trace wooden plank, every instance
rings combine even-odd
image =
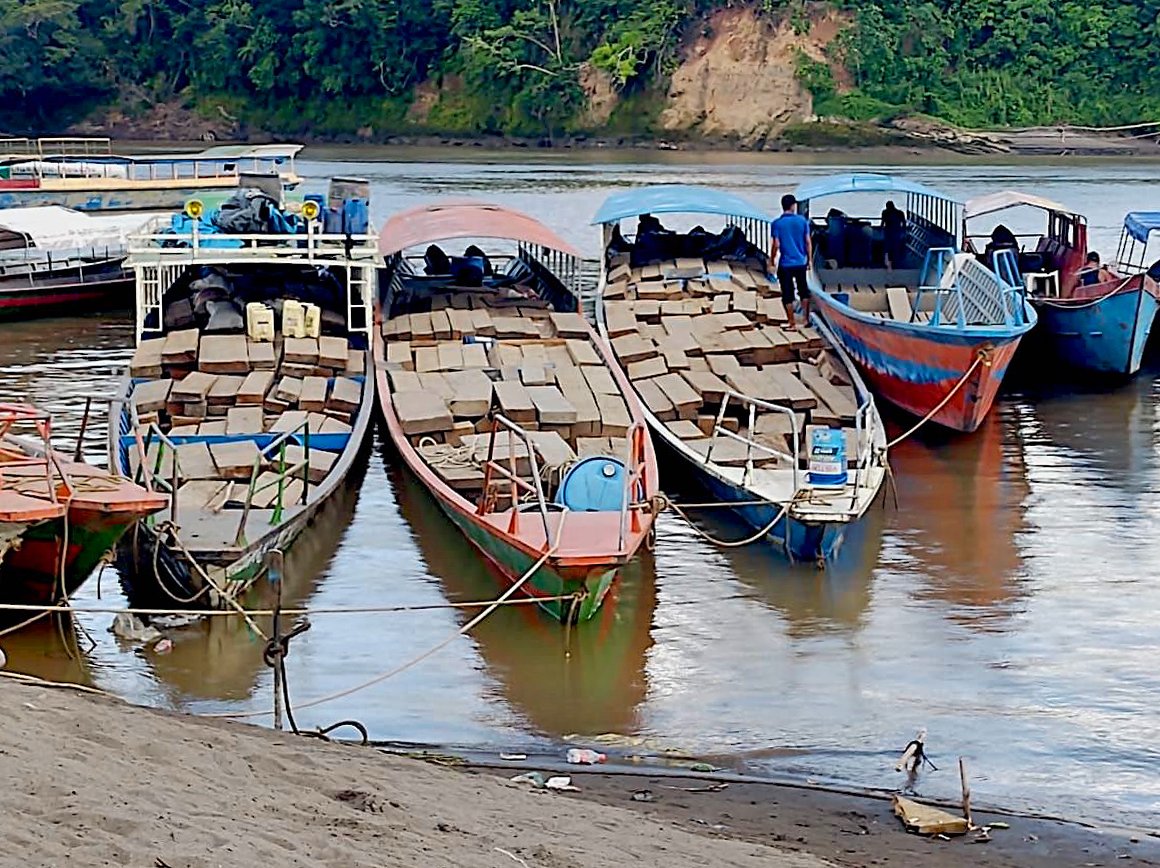
[[[848,395],[824,378],[818,368],[808,363],[797,364],[797,372],[800,380],[827,405],[839,418],[843,423],[852,424],[856,418],[857,407],[852,395]]]
[[[668,369],[676,371],[688,370],[690,367],[689,357],[681,348],[677,347],[660,345],[660,348],[665,365]]]
[[[739,360],[733,356],[716,354],[718,355],[707,356],[707,360],[710,370],[719,377],[724,377],[728,374],[738,371],[741,367]]]
[[[520,382],[504,381],[493,383],[493,389],[502,414],[510,420],[518,424],[536,422],[536,409],[526,388]]]
[[[905,287],[888,287],[885,292],[890,315],[894,320],[902,322],[910,322],[913,312],[909,295]]]
[[[420,389],[435,395],[445,400],[449,400],[454,395],[454,391],[448,383],[445,375],[441,372],[427,372],[417,374]]]
[[[466,344],[462,347],[463,363],[463,368],[481,370],[489,367],[489,363],[487,357],[485,347],[481,344]]]
[[[263,431],[264,423],[263,408],[259,406],[245,406],[243,407],[231,407],[228,412],[226,422],[226,435],[232,435],[257,434]]]
[[[743,290],[733,294],[732,303],[732,311],[744,314],[748,320],[756,320],[758,315],[758,296],[756,290]]]
[[[614,437],[625,437],[631,424],[631,420],[625,400],[618,394],[595,394],[601,418],[601,432],[603,436]]]
[[[404,341],[397,341],[386,344],[386,364],[388,368],[395,367],[404,370],[414,370],[415,364],[411,344]]]
[[[348,358],[345,372],[347,376],[357,376],[364,375],[366,370],[366,352],[362,350],[352,349],[348,354]]]
[[[647,299],[638,301],[634,304],[632,310],[637,323],[642,323],[659,324],[661,313],[661,301]]]
[[[170,391],[170,400],[185,402],[206,402],[208,394],[217,379],[216,375],[206,373],[199,371],[193,371],[180,380],[175,381]]]
[[[350,413],[356,412],[361,402],[362,386],[359,382],[345,377],[335,378],[331,394],[327,401],[327,409]]]
[[[628,364],[650,358],[657,355],[657,349],[655,343],[642,337],[638,334],[629,334],[612,339],[612,350],[622,364]]]
[[[534,339],[540,337],[539,331],[534,322],[527,318],[516,316],[493,316],[492,320],[496,336],[500,339]]]
[[[655,381],[650,379],[634,383],[634,387],[642,402],[657,419],[663,422],[669,422],[677,419],[677,411],[671,401]]]
[[[577,366],[596,365],[602,365],[603,361],[596,349],[589,341],[570,339],[566,341],[566,348],[570,357]]]
[[[606,329],[609,337],[614,338],[636,332],[637,324],[630,302],[607,302],[604,306]]]
[[[476,335],[494,337],[497,333],[490,312],[484,308],[476,308],[471,310],[472,319]]]
[[[219,478],[219,473],[207,444],[201,442],[197,443],[180,444],[176,447],[177,461],[180,478],[190,480],[202,480]],[[249,467],[245,477],[249,478]]]
[[[142,341],[137,347],[130,362],[129,370],[131,377],[155,379],[161,377],[162,367],[163,351],[167,338],[157,338]]]
[[[318,364],[319,358],[319,340],[315,338],[285,338],[283,345],[283,362],[302,364],[314,366]]]
[[[337,336],[321,336],[319,340],[318,364],[323,367],[327,367],[337,371],[343,370],[346,366],[349,350],[349,343],[346,338]]]
[[[410,392],[397,392],[392,395],[392,402],[403,433],[409,436],[447,431],[452,429],[454,420],[445,400],[436,395],[422,391]]]
[[[280,414],[270,427],[270,433],[287,433],[292,431],[299,430],[302,425],[306,423],[308,414],[304,411],[294,410],[289,410]]]
[[[237,398],[246,378],[241,376],[233,375],[218,375],[206,396],[207,403],[211,406],[231,406],[237,402]]]
[[[550,372],[544,365],[526,362],[519,368],[519,377],[521,382],[526,386],[546,386],[554,383],[555,376],[554,371]]]
[[[736,311],[726,311],[728,312],[714,314],[723,331],[727,331],[737,329],[741,330],[750,329],[755,327],[755,322],[743,313]]]
[[[450,340],[452,336],[452,330],[450,320],[446,310],[433,310],[430,315],[432,327],[432,332],[434,339],[443,341]]]
[[[697,413],[702,403],[702,398],[681,375],[674,373],[669,373],[652,380],[663,392],[673,404],[679,418],[691,420],[696,418]]]
[[[586,339],[589,333],[589,327],[581,314],[574,312],[552,312],[548,316],[553,328],[553,333],[556,337],[565,338]]]
[[[201,339],[198,364],[199,370],[209,373],[246,375],[250,370],[248,343],[244,335],[207,335]]]
[[[964,835],[970,830],[966,817],[957,816],[940,809],[920,804],[895,793],[892,800],[894,814],[899,817],[905,829],[909,832],[924,835]]]
[[[818,406],[819,401],[817,395],[798,379],[793,364],[766,366],[761,372],[762,379],[769,378],[775,381],[788,402],[788,406],[795,410],[804,409],[812,409]]]
[[[493,392],[492,380],[481,370],[452,371],[445,375],[445,379],[452,392],[452,396],[447,403],[453,416],[459,419],[477,419],[487,415],[490,410]]]
[[[476,330],[471,312],[466,309],[449,308],[447,312],[451,333],[453,339],[461,338],[465,336],[472,336],[476,334]]]
[[[527,386],[526,391],[536,410],[537,420],[543,425],[571,425],[577,421],[577,411],[567,400],[556,386]]]
[[[580,367],[580,369],[590,389],[594,395],[619,395],[620,391],[608,369],[603,366],[586,366]]]
[[[163,341],[161,358],[164,365],[186,365],[195,363],[198,359],[199,349],[199,333],[195,328],[170,332]]]
[[[630,380],[637,380],[648,379],[666,374],[669,370],[664,358],[659,356],[655,356],[644,360],[628,364],[626,372]]]
[[[411,339],[413,343],[421,342],[426,343],[431,343],[434,339],[434,333],[432,325],[431,316],[429,312],[412,312],[409,317]]]
[[[559,467],[570,464],[576,460],[576,454],[566,440],[555,431],[536,431],[528,434],[534,448],[544,465],[552,467]]]
[[[599,435],[601,429],[599,409],[595,397],[580,373],[577,369],[570,369],[574,371],[576,379],[565,378],[557,381],[561,392],[567,400],[576,410],[576,420],[572,425],[573,436],[579,437]]]
[[[246,376],[237,392],[237,401],[239,405],[262,404],[274,381],[275,375],[274,371],[255,371]]]
[[[683,377],[706,405],[715,406],[719,405],[725,393],[729,388],[727,383],[712,372],[690,371],[681,372]]]
[[[274,393],[274,397],[281,401],[291,404],[296,404],[301,393],[302,385],[302,380],[294,377],[283,377],[279,382]]]
[[[298,401],[298,408],[309,411],[321,412],[325,409],[329,383],[326,378],[310,376],[303,379],[302,386]]]
[[[132,395],[132,402],[138,414],[155,413],[165,410],[173,383],[172,379],[159,379],[138,383],[134,388]]]
[[[459,370],[463,368],[463,361],[462,344],[455,343],[448,341],[439,344],[437,348],[437,355],[439,367],[438,370],[445,371]]]
[[[703,438],[705,435],[695,422],[685,419],[674,421],[666,422],[666,428],[679,439],[684,440],[697,440]]]
[[[209,451],[220,478],[226,479],[249,480],[252,474],[255,462],[259,457],[259,451],[256,443],[252,440],[210,444]]]
[[[415,371],[418,373],[425,373],[434,372],[440,370],[440,363],[438,349],[434,346],[426,346],[422,347],[417,347],[414,352],[415,358]]]

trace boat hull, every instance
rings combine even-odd
[[[58,604],[75,593],[96,568],[105,554],[112,550],[137,515],[126,513],[104,513],[98,510],[72,508],[69,514],[67,530],[63,518],[50,520],[28,527],[17,546],[0,558],[0,601],[11,604],[48,606]],[[67,554],[63,576],[60,570],[60,554],[67,532]],[[18,613],[14,620],[22,620]]]
[[[981,425],[991,408],[1023,335],[1031,325],[1006,330],[995,329],[980,333],[931,327],[913,326],[851,315],[849,310],[824,292],[814,292],[821,313],[846,352],[854,361],[872,389],[892,404],[917,417],[924,418],[942,403],[982,355],[984,361],[976,366],[965,383],[931,419],[944,427],[964,432],[973,432]]]
[[[1106,375],[1132,376],[1139,371],[1148,339],[1160,304],[1154,295],[1141,287],[1111,294],[1095,301],[1066,302],[1041,300],[1033,302],[1039,315],[1044,348],[1051,359],[1076,370]]]
[[[16,286],[0,280],[0,319],[24,319],[50,315],[64,311],[72,312],[80,308],[93,309],[120,307],[128,308],[132,303],[133,279],[121,274],[108,279],[79,282],[63,281],[43,284]]]
[[[139,185],[118,187],[112,185],[100,189],[78,187],[74,181],[70,185],[27,187],[0,187],[0,209],[4,209],[58,205],[81,211],[164,211],[179,210],[191,199],[217,191],[228,191],[237,187],[237,178],[232,178],[223,183],[204,183],[200,185],[162,186]]]

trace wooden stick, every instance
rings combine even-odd
[[[967,821],[969,828],[974,828],[970,805],[970,798],[971,794],[966,772],[965,761],[962,757],[959,757],[959,765],[962,795],[962,808],[964,817]]]

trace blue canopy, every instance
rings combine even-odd
[[[761,209],[737,196],[707,187],[674,184],[645,187],[611,195],[604,203],[592,221],[592,225],[615,223],[623,219],[648,214],[681,213],[688,214],[709,214],[770,222],[774,219]]]
[[[1160,212],[1131,212],[1126,215],[1124,222],[1124,231],[1137,241],[1147,243],[1150,233],[1154,231],[1160,230]]]
[[[843,175],[836,175],[804,183],[798,187],[794,194],[800,203],[834,195],[857,193],[903,193],[927,196],[958,204],[957,200],[933,188],[890,175],[875,173],[855,173]]]

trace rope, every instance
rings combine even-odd
[[[1086,303],[1076,305],[1060,303],[1060,300],[1046,299],[1036,299],[1043,305],[1063,310],[1082,310],[1099,304],[1118,293],[1123,289],[1136,277],[1132,276],[1125,279],[1118,285],[1108,292]]]
[[[315,707],[354,694],[391,678],[411,668],[449,645],[458,638],[466,634],[490,615],[520,589],[552,556],[558,547],[562,534],[564,523],[563,519],[559,526],[556,544],[547,551],[514,583],[495,601],[486,609],[436,645],[406,662],[357,685],[297,705],[298,710]],[[204,715],[206,717],[232,719],[247,719],[273,715],[273,710],[245,713],[219,713]]]
[[[740,547],[754,543],[766,536],[787,513],[791,507],[799,498],[800,492],[795,492],[794,496],[786,503],[771,522],[755,534],[747,538],[734,541],[725,541],[714,537],[694,524],[678,505],[670,502],[671,508],[687,522],[699,535],[712,544],[727,548]]]
[[[928,413],[913,426],[903,434],[887,443],[887,449],[891,449],[898,445],[916,432],[942,410],[956,393],[963,387],[980,364],[984,364],[989,367],[990,363],[986,349],[980,349],[975,360],[957,383],[943,399]]]

